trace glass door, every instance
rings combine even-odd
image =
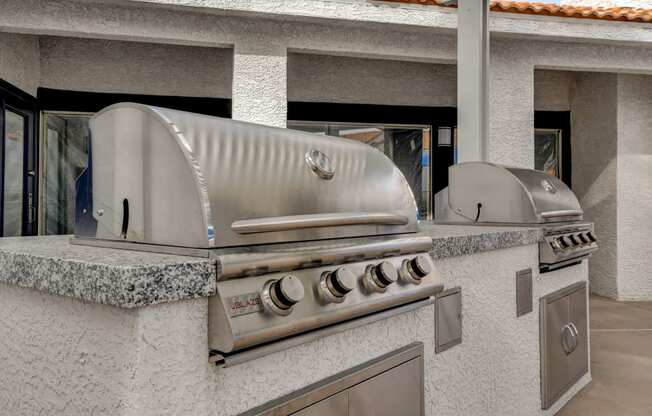
[[[562,131],[558,129],[535,129],[535,143],[534,147],[535,155],[535,169],[546,172],[549,175],[562,179]]]
[[[27,128],[28,118],[21,114],[10,109],[6,108],[4,111],[5,128],[4,129],[4,170],[3,193],[3,232],[2,236],[19,236],[23,234],[23,199],[25,176],[24,164],[25,134]]]
[[[1,237],[9,237],[31,235],[36,232],[35,190],[36,186],[36,153],[34,137],[36,112],[35,99],[3,81],[0,84],[0,233]]]
[[[86,167],[88,162],[89,140],[90,136],[89,121],[93,113],[69,113],[44,111],[41,115],[42,124],[40,148],[41,152],[40,186],[40,216],[39,233],[49,235],[70,234],[74,233],[75,201],[75,188],[76,180]]]

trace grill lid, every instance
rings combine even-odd
[[[417,207],[409,185],[400,171],[385,155],[370,146],[354,141],[271,127],[132,103],[119,103],[106,108],[92,118],[88,169],[77,180],[76,237],[200,248],[222,247],[413,232],[417,231]]]
[[[466,162],[449,167],[449,176],[447,220],[507,223],[518,223],[531,224],[581,220],[584,214],[575,195],[562,181],[537,170],[509,167],[483,162]]]

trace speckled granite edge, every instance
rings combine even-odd
[[[119,266],[33,255],[26,253],[17,253],[6,250],[0,250],[0,283],[10,284],[83,300],[126,308],[134,308],[167,302],[211,296],[216,293],[216,263],[205,259],[171,264],[133,266]]]
[[[535,228],[525,228],[521,229],[513,229],[501,231],[489,231],[485,233],[456,236],[440,237],[433,235],[433,248],[430,254],[434,259],[457,256],[469,255],[481,252],[507,248],[524,245],[537,244],[543,237],[542,230]]]

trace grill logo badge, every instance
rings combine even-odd
[[[328,180],[332,179],[335,173],[333,165],[330,159],[325,154],[318,150],[314,149],[309,151],[305,155],[305,160],[310,169],[319,177],[323,179]]]
[[[249,293],[238,295],[228,298],[229,316],[234,317],[263,311],[263,307],[260,293],[256,292]]]
[[[549,181],[545,179],[541,181],[541,184],[545,191],[546,191],[549,193],[554,194],[557,192],[557,188]]]

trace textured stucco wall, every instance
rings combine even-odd
[[[288,100],[293,101],[305,101],[424,106],[456,106],[456,66],[427,63],[355,58],[349,57],[290,53],[288,57]]]
[[[416,4],[402,4],[374,1],[348,0],[294,0],[290,1],[262,0],[111,0],[115,2],[148,5],[152,7],[171,6],[184,6],[190,9],[211,9],[218,13],[245,13],[272,16],[313,18],[335,20],[354,20],[361,24],[369,24],[376,23],[406,25],[417,27],[436,27],[446,31],[454,30],[457,25],[457,12],[450,8]],[[622,25],[617,22],[596,22],[588,19],[544,18],[534,15],[507,13],[491,13],[490,28],[494,35],[519,35],[544,37],[560,40],[576,39],[617,41],[624,40],[651,41],[652,34],[644,24],[636,24]],[[630,1],[641,3],[651,0],[601,0],[622,3]]]
[[[552,410],[540,411],[539,380],[538,299],[541,295],[586,278],[586,263],[542,276],[534,273],[534,311],[520,318],[515,317],[514,274],[517,270],[537,265],[537,246],[531,245],[438,260],[436,264],[447,287],[461,285],[463,289],[463,343],[439,355],[434,354],[433,307],[428,307],[328,337],[230,368],[215,368],[207,363],[207,299],[165,304],[128,311],[40,293],[34,290],[0,285],[0,372],[3,376],[3,388],[0,392],[0,407],[15,416],[39,413],[75,415],[234,415],[412,342],[421,341],[425,346],[426,409],[429,416],[551,414],[591,379],[587,374]]]
[[[233,53],[231,49],[170,45],[136,42],[125,42],[97,39],[84,39],[65,37],[40,37],[41,87],[85,91],[163,95],[211,97],[230,98],[233,68]]]
[[[617,282],[618,260],[617,178],[618,164],[617,156],[618,138],[617,113],[617,75],[604,73],[579,73],[577,77],[577,83],[571,97],[571,111],[573,142],[572,162],[573,168],[573,189],[579,199],[585,214],[585,220],[594,222],[600,245],[600,252],[592,257],[590,268],[590,280],[592,292],[605,296],[616,297],[618,292]]]
[[[577,72],[567,71],[541,70],[534,70],[534,109],[537,111],[570,111],[571,107],[571,90],[575,81]]]
[[[455,65],[436,64],[419,62],[357,58],[340,56],[292,53],[288,54],[288,101],[305,101],[427,106],[456,106],[456,87],[457,77]],[[534,70],[534,111],[570,111],[570,92],[577,72],[570,71]],[[507,93],[514,94],[507,85]]]
[[[527,45],[519,43],[493,41],[491,44],[489,102],[489,135],[487,145],[487,151],[488,161],[508,165],[529,168],[534,168],[534,67],[530,59]],[[524,57],[522,59],[514,59],[514,56]]]
[[[39,50],[38,37],[36,36],[7,33],[0,32],[0,78],[32,95],[36,95],[40,77]]]
[[[618,298],[622,300],[652,300],[652,243],[649,238],[652,227],[652,219],[650,215],[652,202],[652,76],[620,74],[618,78],[618,145],[617,202],[618,244],[617,250],[618,262]]]
[[[258,39],[257,42],[239,42],[235,44],[234,55],[232,97],[233,119],[280,127],[285,127],[287,119],[287,50],[285,46],[268,42],[264,39]]]

